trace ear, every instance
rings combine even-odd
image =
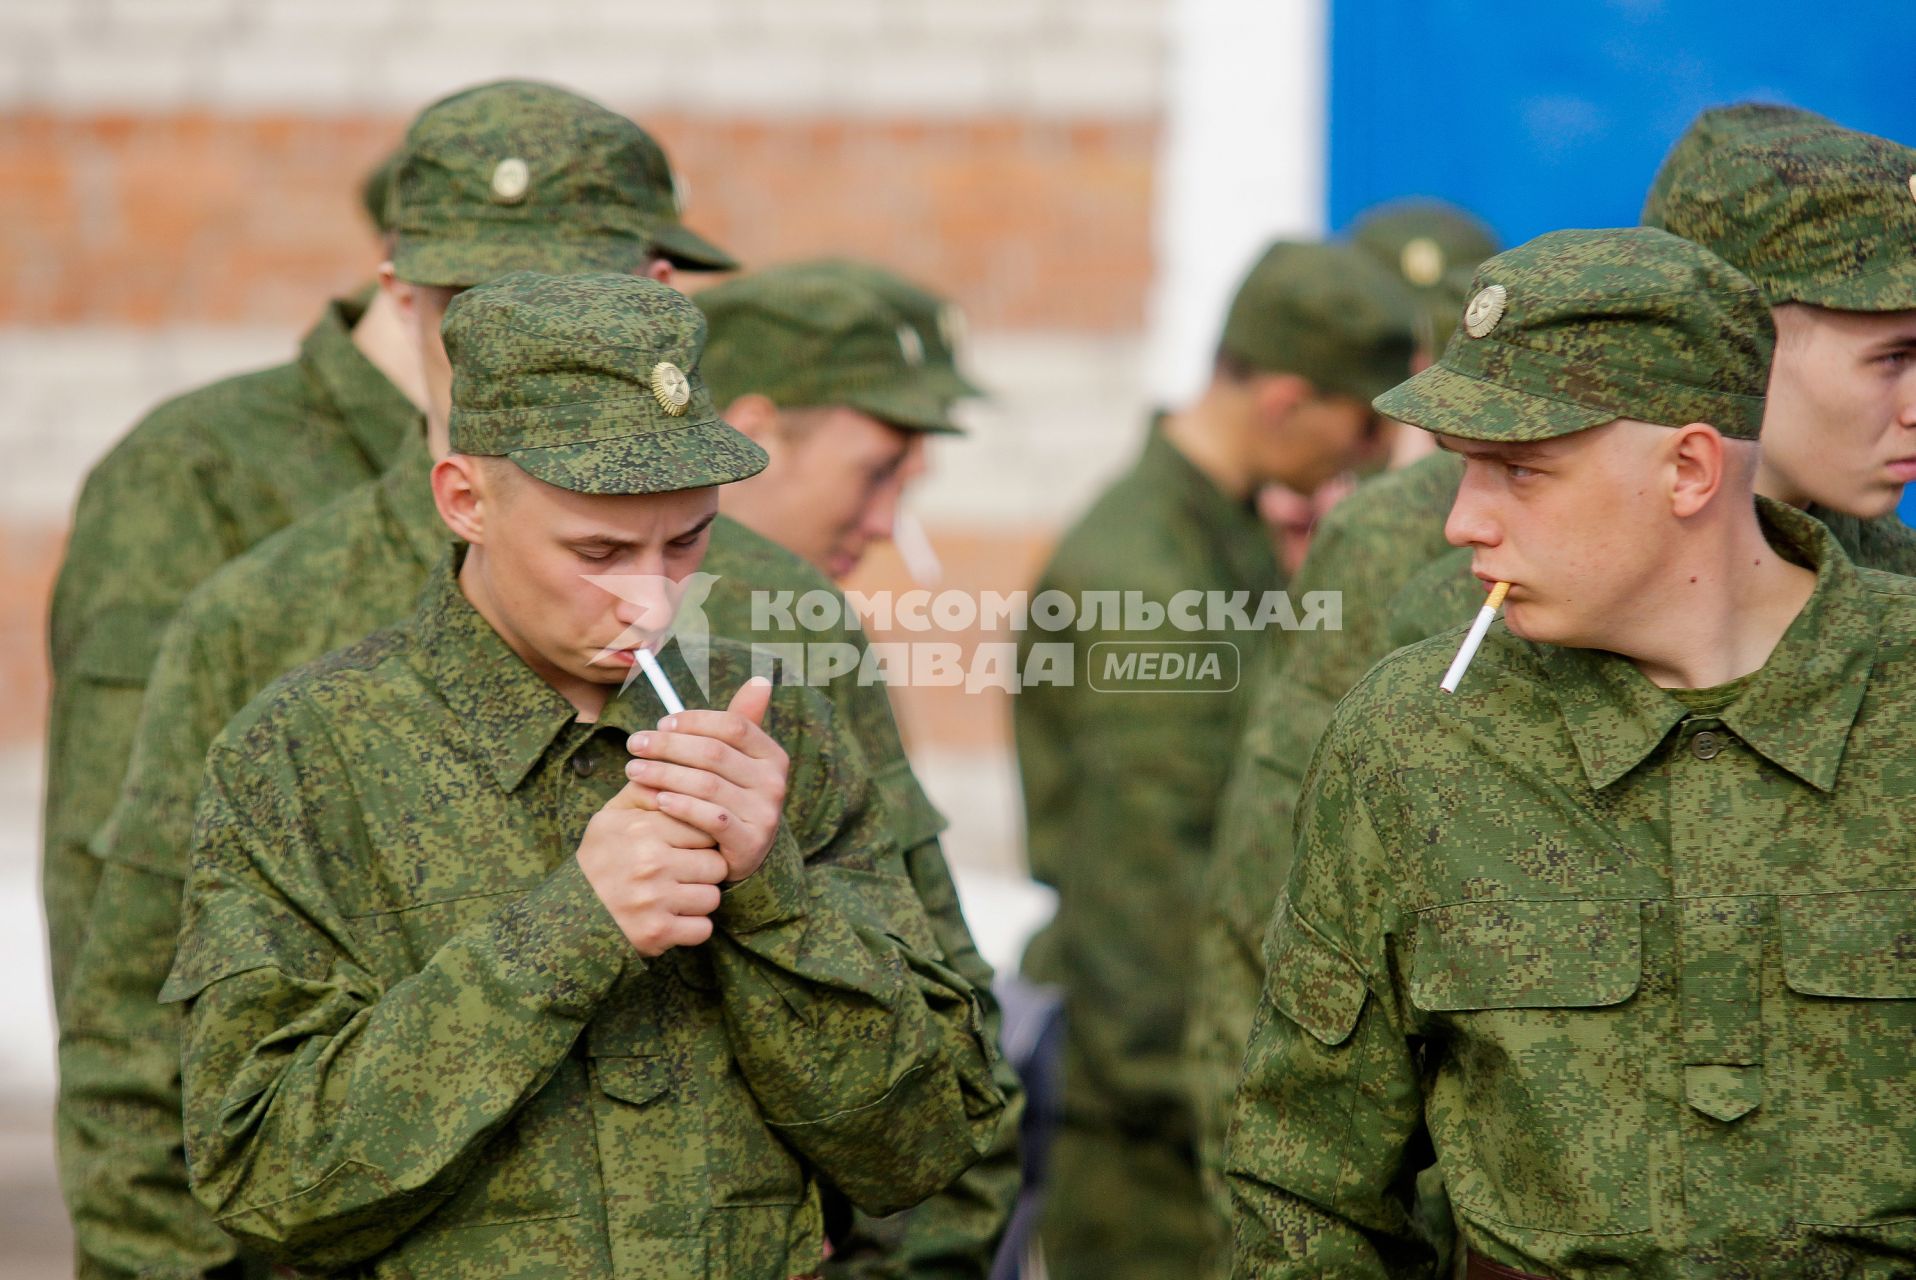
[[[377,269],[378,286],[394,305],[409,327],[415,322],[417,292],[412,285],[397,278],[392,261],[388,259],[380,263]]]
[[[436,463],[431,474],[431,483],[436,507],[442,519],[455,535],[473,546],[483,545],[485,518],[488,504],[482,462],[472,455],[452,453]]]
[[[640,274],[658,283],[670,286],[674,285],[675,269],[673,265],[668,259],[656,256],[649,259],[641,270]]]
[[[1666,459],[1670,466],[1670,497],[1672,514],[1681,519],[1693,516],[1707,508],[1725,484],[1729,460],[1723,437],[1710,424],[1690,423],[1678,429],[1666,443]]]
[[[778,410],[773,401],[760,393],[749,393],[734,400],[723,412],[723,419],[769,452],[775,449],[778,432]]]

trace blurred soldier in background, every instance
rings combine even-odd
[[[721,511],[740,533],[769,540],[836,578],[848,576],[873,542],[891,537],[901,494],[929,434],[957,434],[953,404],[981,392],[956,366],[959,324],[952,304],[874,264],[839,259],[770,267],[702,290],[695,299],[711,324],[702,369],[728,420],[767,450],[766,470],[720,491]],[[842,1213],[850,1207],[826,1196],[835,1245],[828,1276],[985,1277],[1021,1183],[1016,1130],[1023,1097],[1016,1075],[1000,1062],[997,1082],[1008,1100],[1007,1121],[994,1147],[948,1191],[889,1221]],[[912,777],[889,713],[860,736],[875,766],[904,774],[900,811],[917,817],[904,842],[908,869],[951,961],[978,988],[994,1044],[1001,1025],[989,967],[975,950],[937,837],[945,824]],[[841,637],[756,633],[741,606],[726,627],[719,593],[706,606],[724,635],[776,643]],[[849,719],[868,725],[888,698],[882,684],[864,684]],[[859,685],[858,673],[846,673],[830,689]]]
[[[1180,592],[1248,599],[1251,611],[1284,584],[1268,537],[1250,503],[1259,484],[1279,483],[1307,495],[1375,448],[1377,423],[1365,397],[1405,376],[1414,347],[1415,302],[1393,275],[1351,246],[1278,243],[1253,265],[1230,307],[1211,380],[1197,401],[1152,423],[1142,456],[1063,537],[1036,589],[1063,592],[1084,608],[1130,595],[1146,620],[1129,630],[1111,615],[1068,633],[1077,653],[1073,685],[1026,687],[1013,705],[1033,874],[1059,889],[1059,914],[1027,952],[1026,974],[1062,986],[1066,1001],[1065,1123],[1054,1153],[1043,1235],[1052,1273],[1070,1280],[1200,1275],[1215,1260],[1219,1236],[1200,1196],[1182,1039],[1191,968],[1198,885],[1210,847],[1212,810],[1242,720],[1241,672],[1209,686],[1095,688],[1094,645],[1169,646],[1208,641],[1233,653],[1258,641],[1253,632],[1173,630],[1166,609]]]
[[[951,413],[956,400],[979,393],[955,364],[956,311],[936,296],[868,264],[834,260],[778,266],[703,290],[696,298],[712,325],[706,372],[731,421],[766,449],[772,460],[763,473],[723,493],[723,510],[841,582],[854,571],[871,545],[892,538],[905,483],[922,469],[927,436],[961,432]]]
[[[1473,215],[1439,200],[1409,199],[1382,204],[1358,216],[1348,234],[1351,242],[1401,278],[1420,304],[1417,351],[1412,369],[1421,369],[1439,354],[1455,326],[1475,265],[1498,249],[1492,231]],[[1361,475],[1353,471],[1326,483],[1308,497],[1281,486],[1265,486],[1258,493],[1258,511],[1276,537],[1280,564],[1287,577],[1297,573],[1318,522],[1353,489]],[[1383,465],[1392,469],[1407,465],[1434,448],[1427,432],[1395,429],[1393,424]]]
[[[218,566],[277,530],[381,472],[420,425],[424,391],[409,339],[392,300],[369,286],[327,305],[292,362],[190,391],[155,408],[93,467],[81,492],[53,601],[49,632],[52,676],[42,874],[55,1009],[60,1010],[98,872],[86,846],[117,796],[150,666],[169,617],[188,592]],[[384,165],[362,188],[362,201],[382,239],[386,236]]]
[[[1262,761],[1268,759],[1292,718],[1269,694],[1293,639],[1290,632],[1273,632],[1258,638],[1264,642],[1252,665],[1251,708],[1219,802],[1213,857],[1206,874],[1187,1036],[1206,1190],[1222,1229],[1228,1229],[1230,1199],[1222,1178],[1224,1142],[1247,1034],[1262,982],[1263,968],[1258,946],[1276,885],[1266,880],[1270,862],[1259,842],[1265,829]],[[1351,242],[1398,275],[1419,303],[1417,370],[1429,364],[1456,329],[1475,266],[1498,249],[1493,233],[1470,212],[1436,200],[1407,200],[1379,206],[1358,217],[1349,234]],[[1296,638],[1297,644],[1326,648],[1350,643],[1349,631],[1380,607],[1367,580],[1331,583],[1329,589],[1342,591],[1342,630]],[[1399,426],[1391,440],[1391,467],[1406,466],[1431,449],[1429,432]],[[1305,562],[1308,567],[1342,555],[1337,549],[1349,517],[1332,514],[1311,540],[1331,543]],[[1389,555],[1380,554],[1360,569],[1365,574],[1388,575],[1399,571]],[[1293,583],[1298,592],[1326,587],[1323,576],[1308,568]],[[1380,491],[1395,491],[1407,481],[1387,476],[1370,482]],[[1447,461],[1433,497],[1454,480]],[[1372,508],[1388,517],[1390,503]]]

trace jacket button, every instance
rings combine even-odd
[[[571,757],[570,765],[573,772],[581,778],[590,777],[596,769],[596,759],[591,751],[581,750]]]
[[[1700,760],[1711,760],[1721,751],[1724,744],[1724,736],[1712,730],[1703,730],[1694,735],[1690,743],[1693,754]]]

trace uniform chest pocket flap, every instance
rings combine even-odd
[[[659,1029],[654,1008],[641,991],[639,999],[609,1000],[607,1009],[587,1028],[586,1047],[598,1088],[609,1097],[640,1106],[657,1099],[672,1087],[676,1074],[675,1059]],[[620,993],[630,996],[635,988],[629,982]]]
[[[1522,901],[1490,900],[1451,904],[1418,912],[1409,989],[1413,1004],[1430,1012],[1537,1008],[1592,1008],[1620,1004],[1636,992],[1642,979],[1641,912],[1638,902],[1610,900]]]
[[[1367,996],[1367,986],[1358,967],[1290,907],[1286,898],[1272,943],[1267,984],[1274,1007],[1326,1046],[1335,1047],[1349,1038],[1355,1029]]]
[[[608,1096],[630,1104],[643,1105],[658,1099],[671,1088],[674,1075],[671,1060],[662,1055],[644,1057],[600,1056],[592,1059],[599,1089]]]
[[[1787,985],[1799,994],[1830,998],[1887,1000],[1916,999],[1916,888],[1788,896],[1781,898],[1781,938],[1784,975]]]

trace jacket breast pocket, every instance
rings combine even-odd
[[[1585,1235],[1616,1234],[1648,1230],[1647,1131],[1642,1014],[1635,997],[1643,976],[1641,907],[1638,902],[1605,900],[1505,901],[1458,902],[1417,914],[1407,994],[1436,1049],[1427,1113],[1447,1188],[1460,1210],[1526,1229]]]
[[[1788,1055],[1785,1076],[1797,1219],[1810,1224],[1861,1225],[1916,1219],[1916,983],[1916,888],[1783,897],[1779,909]]]

